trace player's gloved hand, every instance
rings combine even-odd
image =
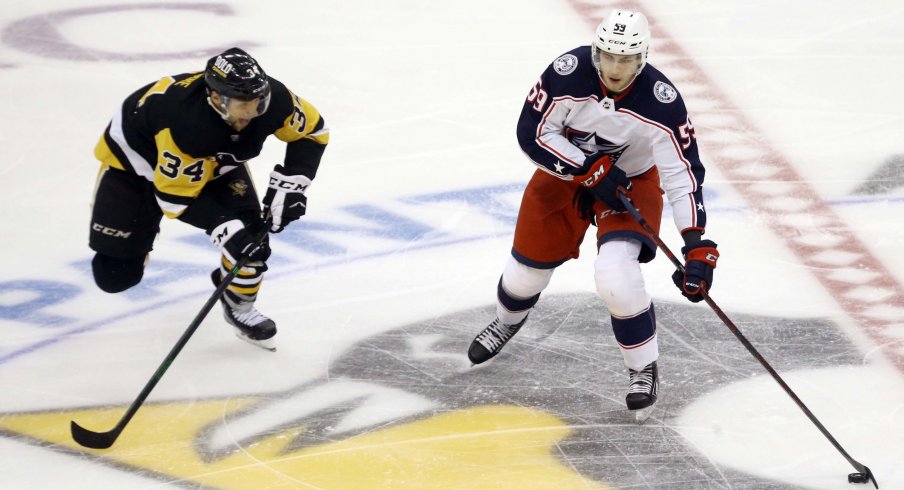
[[[673,273],[672,280],[686,298],[695,303],[704,300],[701,290],[709,292],[713,282],[713,274],[719,254],[716,249],[717,244],[710,240],[697,240],[682,247],[681,251],[685,258],[685,270],[683,274],[678,269]]]
[[[613,164],[609,155],[602,152],[597,152],[586,157],[581,169],[574,175],[574,179],[589,190],[595,199],[603,202],[615,211],[623,212],[627,210],[618,198],[618,188],[623,187],[626,191],[630,191],[632,185],[630,180],[626,175],[624,171]]]
[[[230,262],[235,263],[240,257],[248,256],[250,262],[266,261],[272,253],[269,244],[269,237],[263,223],[246,226],[240,219],[232,219],[216,226],[209,231],[210,241],[217,246]],[[259,241],[263,234],[263,240]]]
[[[307,200],[305,192],[312,182],[308,177],[301,175],[285,175],[285,168],[281,165],[277,165],[271,174],[267,191],[263,200],[263,215],[272,217],[272,224],[270,230],[274,233],[280,233],[289,223],[298,219],[304,215],[306,211]]]

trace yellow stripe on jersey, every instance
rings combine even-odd
[[[198,73],[175,83],[175,85],[185,88],[187,88],[194,82],[203,76],[205,74],[202,72],[198,72]]]
[[[310,139],[321,145],[326,145],[329,141],[329,131],[325,126],[314,133],[314,129],[321,118],[320,114],[314,106],[300,97],[289,91],[293,101],[293,113],[286,118],[282,127],[274,133],[277,138],[285,142],[292,142],[304,138]]]
[[[157,149],[157,160],[154,175],[154,186],[159,191],[158,200],[164,213],[171,218],[177,218],[188,205],[172,203],[160,203],[160,193],[168,195],[186,198],[195,198],[200,193],[204,186],[213,176],[217,165],[215,157],[198,158],[184,153],[176,144],[172,137],[170,128],[166,128],[155,134],[155,141]]]
[[[94,149],[94,156],[104,165],[121,170],[126,170],[125,168],[119,160],[113,153],[106,142],[104,133],[102,134]]]
[[[159,80],[145,92],[138,102],[137,107],[141,107],[149,96],[157,94],[161,94],[165,92],[175,81],[173,77],[168,76]]]

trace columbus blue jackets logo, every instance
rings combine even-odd
[[[565,54],[556,59],[553,63],[553,67],[556,72],[561,75],[567,75],[573,72],[576,68],[578,64],[578,60],[577,57],[571,54]]]
[[[628,144],[617,144],[599,136],[595,132],[589,133],[571,128],[566,128],[565,132],[565,136],[571,144],[581,149],[587,155],[602,151],[610,156],[612,163],[616,163],[624,151],[628,148]]]
[[[654,86],[653,89],[656,99],[663,103],[670,103],[677,99],[678,94],[676,89],[667,83],[661,81],[657,81]]]

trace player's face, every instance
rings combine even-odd
[[[226,113],[226,120],[236,131],[240,131],[249,125],[252,119],[264,113],[266,106],[262,109],[261,104],[266,105],[268,101],[262,98],[250,100],[243,100],[227,97],[221,97],[215,92],[211,94],[212,101],[220,106]]]
[[[263,103],[263,99],[256,99],[248,101],[231,98],[228,101],[226,107],[228,114],[227,120],[237,131],[241,131],[250,123],[252,119],[260,115],[258,108]]]
[[[617,93],[623,91],[633,81],[642,61],[642,54],[626,55],[619,55],[606,52],[599,52],[600,76],[607,89]]]

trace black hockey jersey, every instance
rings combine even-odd
[[[702,193],[704,168],[699,158],[695,133],[682,98],[671,82],[657,69],[647,64],[628,89],[615,97],[609,96],[591,60],[591,47],[582,46],[560,56],[544,72],[527,97],[517,127],[517,137],[522,150],[543,170],[564,180],[572,180],[572,174],[580,168],[586,156],[599,151],[609,152],[614,163],[630,177],[642,174],[656,165],[673,211],[675,223],[679,230],[704,229],[706,222]]]
[[[196,199],[206,184],[260,154],[266,137],[273,135],[287,143],[284,163],[287,173],[304,175],[313,180],[329,137],[329,132],[319,112],[309,103],[291,92],[279,81],[270,77],[271,101],[267,112],[253,119],[242,131],[235,131],[209,104],[202,72],[168,76],[141,88],[128,97],[114,116],[95,148],[95,156],[105,165],[140,175],[153,183],[158,204],[165,215],[171,218],[179,218]],[[207,226],[205,217],[194,216],[190,223],[203,228]],[[204,214],[215,214],[206,202]]]

